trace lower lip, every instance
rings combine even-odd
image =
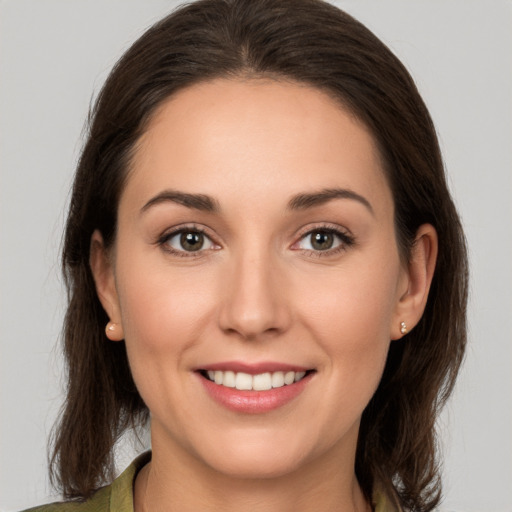
[[[221,385],[219,385],[198,374],[198,376],[207,392],[216,402],[230,410],[237,412],[249,414],[259,414],[271,411],[283,406],[291,401],[301,393],[310,381],[312,374],[308,374],[299,381],[292,384],[263,391],[253,391],[239,390]]]

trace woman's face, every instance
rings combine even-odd
[[[217,80],[182,90],[162,105],[140,141],[119,207],[118,227],[108,291],[100,294],[112,319],[122,326],[134,380],[151,413],[153,450],[168,450],[180,460],[198,463],[225,474],[262,477],[282,475],[319,462],[353,460],[361,414],[379,384],[391,339],[400,337],[400,302],[408,288],[408,274],[401,264],[395,238],[393,201],[375,145],[366,127],[324,93],[307,86],[268,80]]]

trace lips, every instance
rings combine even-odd
[[[201,376],[201,382],[209,395],[218,403],[236,412],[249,413],[261,413],[273,410],[284,405],[299,395],[306,386],[315,370],[286,364],[274,363],[264,363],[249,365],[245,363],[227,362],[207,366],[197,370],[197,374]]]

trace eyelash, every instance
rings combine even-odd
[[[293,244],[294,246],[313,234],[318,233],[331,234],[339,240],[340,244],[336,247],[324,250],[313,250],[303,249],[301,250],[309,256],[321,258],[324,257],[331,257],[345,251],[349,248],[354,245],[356,241],[354,237],[346,231],[341,230],[340,228],[329,225],[320,225],[306,231],[305,233],[301,234],[299,240]],[[300,250],[299,248],[294,250]]]
[[[199,226],[193,225],[188,226],[183,226],[165,233],[157,240],[157,244],[166,252],[179,257],[201,257],[206,250],[213,250],[211,249],[201,249],[197,251],[193,251],[177,250],[173,248],[168,244],[171,239],[178,235],[186,233],[195,233],[202,234],[206,239],[210,240],[212,244],[216,245],[204,229]]]
[[[307,231],[300,235],[299,240],[293,244],[292,248],[308,237],[315,233],[333,234],[339,241],[339,245],[333,248],[324,250],[317,250],[303,249],[301,250],[309,256],[318,257],[324,257],[333,256],[346,250],[355,243],[355,238],[350,234],[336,227],[325,225],[321,225]],[[201,234],[213,244],[219,246],[211,238],[204,229],[199,226],[193,225],[178,228],[169,232],[165,233],[157,239],[157,244],[166,252],[179,257],[199,257],[204,256],[204,252],[217,249],[200,249],[196,251],[176,250],[169,245],[169,241],[176,236],[186,233],[197,233]],[[302,249],[292,249],[296,251]]]

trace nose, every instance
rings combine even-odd
[[[255,340],[275,336],[287,330],[291,321],[290,305],[287,299],[287,288],[283,274],[269,256],[262,255],[258,256],[245,254],[231,261],[223,280],[221,293],[223,297],[219,314],[219,325],[224,332],[237,335],[241,338],[247,340]]]

